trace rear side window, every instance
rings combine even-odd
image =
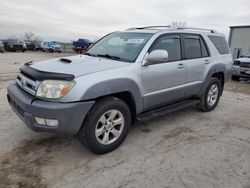
[[[184,47],[185,59],[190,59],[199,58],[208,57],[209,55],[207,48],[203,40],[200,36],[192,35],[185,35],[184,38]]]
[[[229,54],[229,49],[226,41],[224,37],[218,36],[210,36],[212,35],[208,36],[209,38],[215,46],[219,53],[222,54]]]
[[[208,57],[209,56],[206,45],[205,44],[203,40],[202,39],[200,40],[201,44],[202,57]]]
[[[198,37],[185,37],[184,40],[184,44],[185,58],[188,59],[198,58],[202,57],[200,41]]]
[[[169,56],[168,61],[174,61],[181,60],[181,46],[180,37],[177,35],[174,35],[170,36],[164,36],[158,39],[153,45],[150,50],[150,52],[156,50],[165,50],[167,51]]]

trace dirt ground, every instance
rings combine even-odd
[[[202,187],[245,188],[250,188],[250,81],[228,82],[225,87],[225,91],[218,106],[213,112],[203,113],[193,108],[189,108],[146,122],[137,124],[132,127],[128,137],[121,147],[111,153],[100,156],[91,153],[82,146],[76,138],[60,135],[33,132],[16,116],[7,103],[6,96],[6,87],[14,81],[20,66],[29,61],[34,61],[75,54],[57,54],[24,52],[26,53],[10,53],[0,54],[0,134],[0,188],[9,187],[22,187],[26,188],[33,187],[56,187],[60,188],[75,187],[133,187],[198,188]]]

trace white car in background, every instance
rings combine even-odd
[[[41,43],[41,47],[43,52],[52,52],[50,53],[56,52],[61,53],[62,50],[61,43],[56,41],[42,41]]]
[[[244,55],[234,61],[233,68],[232,80],[238,81],[241,78],[250,78],[250,54],[246,55]]]

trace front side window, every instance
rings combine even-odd
[[[166,50],[168,53],[168,61],[174,61],[181,60],[181,46],[180,37],[177,35],[173,36],[164,36],[158,39],[153,45],[149,51],[150,52],[156,50]]]
[[[118,33],[113,33],[105,37],[92,46],[85,54],[87,55],[101,57],[130,62],[134,62],[145,45],[148,41],[152,35],[151,33],[136,33],[116,32]]]

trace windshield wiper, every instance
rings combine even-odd
[[[93,56],[95,57],[96,55],[88,53],[84,53],[84,55]]]
[[[111,59],[121,60],[121,58],[120,57],[107,54],[98,54],[95,56],[100,57],[105,57]]]

